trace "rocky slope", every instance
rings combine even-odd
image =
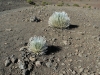
[[[77,7],[67,7],[63,6],[61,7],[55,6],[51,5],[53,6],[47,5],[49,6],[38,6],[26,7],[18,9],[11,10],[7,12],[1,12],[0,19],[0,60],[3,60],[1,61],[0,62],[0,75],[21,75],[19,74],[28,75],[99,75],[100,73],[100,26],[99,27],[100,21],[99,22],[100,16],[100,10],[94,9],[85,8]],[[38,57],[34,57],[34,59],[31,59],[31,54],[27,54],[29,53],[26,51],[19,51],[21,47],[25,46],[27,44],[30,37],[35,36],[33,35],[41,36],[45,36],[47,40],[49,48],[48,49],[49,51],[47,55],[40,56]],[[64,29],[64,30],[52,28],[48,27],[48,20],[52,13],[56,11],[65,11],[69,16],[71,20],[71,24],[69,28],[70,29]],[[30,18],[35,16],[42,21],[39,22],[30,22]],[[21,59],[22,59],[24,65],[29,67],[20,68],[19,66],[19,63]],[[24,53],[24,59],[21,58],[23,57],[23,56]],[[11,56],[14,55],[15,57]],[[30,69],[31,67],[31,71]]]

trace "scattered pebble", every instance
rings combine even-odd
[[[87,75],[89,74],[83,73],[80,75]]]
[[[41,14],[42,11],[40,10],[39,9],[38,14]]]
[[[76,43],[75,48],[81,47],[77,44]]]
[[[65,75],[61,73],[60,73],[59,75]]]
[[[41,66],[41,62],[40,61],[36,61],[35,64],[37,67]]]
[[[55,64],[53,68],[53,70],[57,71],[58,65],[59,64]]]
[[[30,74],[35,75],[36,75],[36,73],[34,71]]]
[[[66,63],[61,63],[62,66],[66,65],[64,64]]]
[[[62,71],[63,74],[65,75],[66,73],[66,71]]]
[[[60,62],[60,58],[57,58],[57,61]]]
[[[97,37],[97,40],[100,41],[100,37]]]
[[[10,58],[12,62],[13,63],[17,63],[17,59],[18,60],[13,54]]]
[[[20,51],[27,50],[27,46],[23,46],[25,47],[22,47],[18,50]]]
[[[8,67],[11,63],[11,61],[9,57],[7,57],[7,59],[5,61],[5,66]]]
[[[71,62],[74,60],[70,59],[67,61]]]
[[[89,71],[86,67],[86,69],[84,69],[84,72],[87,73]]]
[[[39,22],[39,19],[35,16],[34,16],[30,18],[30,22]]]
[[[78,56],[81,57],[82,57],[82,53],[79,53]]]
[[[6,45],[9,43],[4,43]]]
[[[37,61],[36,60],[36,59],[37,58],[33,57],[28,58],[33,62]]]
[[[53,38],[52,41],[54,42],[58,39],[55,38]]]
[[[67,42],[67,41],[64,40],[63,43],[65,45],[69,44]]]
[[[28,61],[30,61],[28,57],[27,57],[23,59],[25,60],[24,61],[30,62]]]
[[[22,72],[22,75],[28,75],[29,73],[30,72],[26,69],[25,68]]]
[[[12,29],[6,29],[6,31],[12,31]]]
[[[83,72],[84,68],[80,68],[79,71],[79,73]]]
[[[73,70],[72,73],[74,75],[76,74],[76,71]]]
[[[33,69],[33,67],[32,63],[29,63],[28,65],[28,69],[29,71]]]
[[[24,65],[22,61],[21,61],[19,58],[18,63],[19,68],[23,70],[24,69]]]
[[[94,75],[96,74],[92,74],[90,75]]]
[[[49,69],[52,65],[52,63],[51,62],[47,62],[46,65]]]

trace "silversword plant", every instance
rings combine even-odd
[[[69,26],[70,24],[70,19],[67,14],[67,13],[63,11],[64,12],[54,12],[50,17],[48,23],[50,27],[63,28],[65,28]]]
[[[46,51],[48,47],[47,46],[46,42],[46,38],[41,36],[33,36],[35,37],[31,37],[29,40],[28,46],[28,50],[35,53],[36,54],[45,54]]]

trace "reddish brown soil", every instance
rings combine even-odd
[[[61,49],[57,52],[54,50],[58,48],[50,48],[51,52],[49,55],[45,55],[38,58],[37,60],[43,62],[40,67],[38,67],[34,66],[34,67],[30,74],[27,75],[100,75],[100,10],[99,5],[100,1],[98,0],[86,0],[82,1],[76,0],[78,1],[66,0],[68,1],[63,0],[64,2],[64,6],[57,6],[58,3],[55,2],[62,2],[59,0],[50,0],[51,5],[43,6],[38,6],[30,5],[25,1],[21,0],[20,2],[16,1],[16,4],[13,0],[11,5],[5,4],[10,1],[9,0],[5,1],[6,0],[2,0],[1,5],[2,6],[0,14],[0,60],[0,75],[21,75],[22,73],[22,71],[18,68],[18,64],[16,63],[11,65],[7,67],[5,67],[4,62],[5,64],[6,57],[10,57],[11,55],[15,55],[19,60],[20,58],[21,52],[18,50],[22,47],[28,42],[29,38],[35,35],[40,36],[45,36],[47,40],[47,42],[49,46],[53,45],[55,47],[61,47]],[[48,27],[48,20],[52,13],[56,11],[65,11],[69,16],[71,20],[71,25],[70,29],[64,29],[64,30],[52,28]],[[49,68],[44,65],[48,62],[43,60],[44,59],[53,59],[52,66]],[[33,15],[37,16],[41,21],[37,23],[38,22],[30,22],[30,17],[34,16]],[[34,0],[34,2],[38,5],[42,5],[41,2],[41,1]],[[73,4],[79,4],[80,7],[73,6]],[[55,65],[58,64],[58,66],[56,70],[55,69]],[[66,6],[66,4],[68,4],[71,6]],[[44,2],[47,2],[47,0],[44,0]],[[86,6],[86,8],[83,8],[83,6]],[[91,8],[87,8],[90,6],[91,6]]]

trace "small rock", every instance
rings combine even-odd
[[[59,75],[65,75],[61,73],[60,73]]]
[[[70,59],[67,61],[71,62],[74,60]]]
[[[79,73],[83,72],[84,68],[80,68],[79,71]]]
[[[17,65],[13,67],[16,69],[19,67]]]
[[[100,66],[100,62],[99,61],[98,66]]]
[[[5,66],[8,67],[11,63],[11,61],[9,57],[8,56],[5,62]]]
[[[45,15],[46,16],[48,16],[47,12]]]
[[[12,29],[6,29],[6,31],[12,31]]]
[[[64,64],[66,63],[61,63],[62,66],[66,65]]]
[[[100,72],[97,73],[100,74]]]
[[[96,26],[94,26],[92,27],[98,29],[100,27]]]
[[[72,56],[71,53],[67,53],[67,57],[71,57]]]
[[[60,62],[60,58],[57,58],[57,61]]]
[[[27,57],[23,59],[25,60],[23,61],[25,61],[29,62],[29,58]]]
[[[13,63],[17,63],[17,61],[18,59],[14,57],[16,56],[12,55],[10,58],[12,62]]]
[[[53,38],[52,41],[54,42],[58,39],[55,38]]]
[[[22,75],[28,75],[29,73],[30,72],[26,69],[25,68],[22,72]]]
[[[68,39],[73,39],[70,35]]]
[[[82,57],[82,53],[79,53],[78,56],[81,57]]]
[[[97,37],[97,40],[100,41],[100,37]]]
[[[22,22],[26,21],[24,20],[26,19],[22,19]]]
[[[37,67],[41,66],[41,62],[40,61],[36,61],[35,64]]]
[[[36,59],[37,58],[33,57],[28,58],[33,62],[37,61],[36,60]]]
[[[68,44],[69,45],[73,44],[69,41],[67,42]]]
[[[25,22],[29,22],[29,19],[25,19]]]
[[[78,53],[79,51],[80,50],[76,49],[75,52]]]
[[[72,74],[75,75],[76,73],[76,71],[72,71]]]
[[[49,59],[45,57],[41,59],[43,59],[43,61],[48,61]]]
[[[6,45],[9,43],[4,43]]]
[[[76,40],[80,40],[81,39],[77,37]]]
[[[54,61],[53,59],[49,59],[49,60],[52,64]]]
[[[47,29],[44,29],[44,31],[47,31]]]
[[[36,75],[36,73],[32,71],[31,75],[32,73],[32,75]]]
[[[69,67],[71,64],[68,64]]]
[[[34,58],[37,56],[33,53],[31,53],[31,57]]]
[[[23,61],[27,56],[25,51],[21,51],[21,56]]]
[[[39,14],[42,12],[39,10],[38,13]]]
[[[77,44],[76,43],[75,48],[81,47]]]
[[[27,50],[27,46],[23,46],[25,47],[22,47],[18,50],[21,51]]]
[[[33,69],[33,65],[32,64],[28,64],[28,69],[29,71]]]
[[[80,75],[87,75],[89,74],[83,73]]]
[[[63,44],[66,45],[67,45],[67,41],[63,41]]]
[[[26,41],[24,44],[24,48],[27,48],[28,43]]]
[[[52,63],[51,62],[47,62],[46,65],[49,69],[52,65]]]
[[[50,57],[50,60],[54,59],[56,57],[54,55]]]
[[[19,58],[18,63],[19,68],[23,70],[24,69],[24,65],[22,61],[21,61]]]
[[[30,22],[39,22],[39,19],[35,16],[34,16],[30,18]]]
[[[94,75],[96,74],[92,74],[90,75]]]
[[[24,64],[24,69],[27,69],[28,67],[29,62],[28,61],[24,61],[23,66]]]
[[[62,71],[63,74],[65,75],[66,73],[66,71]]]
[[[86,69],[84,69],[84,72],[87,73],[89,71],[86,67]]]
[[[55,62],[53,69],[56,71],[58,69],[58,65],[60,64],[56,63]]]

